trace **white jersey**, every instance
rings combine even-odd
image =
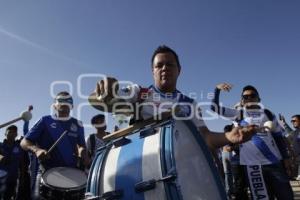
[[[271,133],[257,133],[248,141],[240,145],[240,165],[265,165],[277,163],[282,159],[282,157],[274,139]],[[243,114],[243,119],[238,122],[234,122],[235,126],[239,126],[256,125],[262,127],[266,121],[271,121],[265,113],[265,109],[259,110],[242,110]],[[273,132],[281,132],[281,128],[274,116],[273,124],[276,126]]]
[[[178,90],[172,93],[163,93],[159,91],[159,89],[154,86],[150,86],[149,88],[141,88],[137,85],[133,85],[128,92],[131,93],[131,98],[127,98],[127,101],[132,103],[140,101],[141,102],[139,106],[141,109],[141,115],[143,119],[147,119],[160,113],[170,110],[176,106],[176,114],[180,120],[181,119],[192,120],[196,127],[200,127],[205,126],[204,122],[201,115],[201,109],[194,100],[184,95]]]

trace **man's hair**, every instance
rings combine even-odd
[[[154,52],[152,56],[151,61],[152,67],[153,65],[154,59],[157,54],[162,53],[170,53],[174,55],[176,61],[179,68],[180,69],[181,67],[178,56],[174,50],[169,47],[165,45],[160,45]]]
[[[250,85],[248,85],[244,87],[242,91],[242,95],[246,90],[251,90],[255,92],[258,97],[259,95],[259,94],[257,90],[254,86]]]
[[[71,97],[72,96],[68,93],[70,92],[64,91],[59,92],[56,96],[56,98],[59,96],[67,96]]]
[[[13,125],[11,125],[7,127],[6,132],[9,131],[17,131],[18,130],[17,126]]]
[[[293,115],[292,118],[298,118],[296,119],[300,120],[300,115],[298,113],[297,115]]]
[[[105,115],[101,114],[97,114],[99,115],[94,115],[96,116],[92,117],[91,122],[92,125],[98,123],[96,121],[100,119],[101,120],[105,120]]]

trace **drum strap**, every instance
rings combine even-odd
[[[247,173],[250,187],[253,200],[267,200],[269,199],[268,194],[263,176],[262,171],[262,166],[260,165],[247,165]]]
[[[90,156],[91,158],[94,154],[95,150],[95,134],[91,134],[90,137],[91,150],[90,151]]]

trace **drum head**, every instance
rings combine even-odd
[[[45,172],[42,176],[42,181],[47,185],[57,188],[74,189],[78,188],[85,187],[86,181],[87,181],[87,177],[84,172],[77,169],[72,168],[60,167],[56,167],[58,168],[53,168]]]

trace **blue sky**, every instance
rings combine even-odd
[[[32,124],[42,116],[50,113],[52,100],[50,86],[56,81],[64,81],[72,84],[75,103],[83,105],[86,100],[79,97],[77,80],[80,75],[93,73],[110,75],[122,80],[126,80],[147,86],[152,83],[150,60],[153,51],[160,44],[168,45],[176,50],[181,60],[182,70],[178,84],[178,89],[185,93],[195,93],[199,102],[208,102],[207,93],[212,92],[216,84],[225,81],[234,84],[234,89],[230,93],[222,94],[221,99],[225,105],[231,106],[239,100],[242,87],[249,83],[255,85],[260,92],[264,105],[276,113],[281,112],[289,119],[292,114],[300,113],[298,106],[300,96],[298,87],[300,58],[299,54],[300,50],[300,2],[295,0],[288,1],[266,0],[196,0],[192,1],[172,0],[157,1],[133,0],[118,1],[114,0],[56,0],[32,1],[0,0],[0,75],[1,107],[0,124],[13,119],[31,103],[34,107]],[[75,107],[74,115],[87,123],[97,111],[85,105],[79,117]],[[82,81],[81,92],[86,95],[94,89],[97,78],[87,78]],[[206,122],[210,129],[220,131],[227,122],[222,120],[211,120]],[[55,85],[54,91],[69,89],[64,85]],[[4,129],[0,129],[0,139],[4,138]],[[86,137],[93,129],[86,128]],[[110,119],[109,128],[113,124]]]

